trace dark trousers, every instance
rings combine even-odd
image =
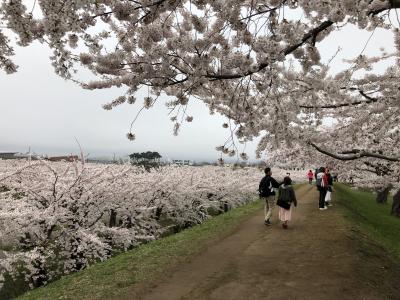
[[[319,208],[324,208],[325,206],[325,197],[327,193],[327,189],[325,188],[320,187],[319,190]]]

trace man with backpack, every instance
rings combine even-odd
[[[265,215],[264,224],[268,226],[271,225],[271,221],[270,221],[272,214],[273,207],[275,206],[275,193],[274,188],[279,188],[280,184],[270,175],[272,175],[271,168],[267,167],[265,170],[265,177],[263,177],[259,185],[259,195],[261,199],[265,201],[265,204],[264,209]]]
[[[328,177],[325,172],[325,168],[323,167],[321,167],[317,175],[316,185],[319,192],[319,208],[320,210],[324,210],[328,208],[327,207],[325,203],[325,199],[328,189]]]

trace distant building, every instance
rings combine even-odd
[[[78,161],[79,159],[78,155],[68,155],[66,156],[56,156],[45,158],[48,160],[54,162],[60,161],[64,161],[71,162]]]
[[[17,156],[15,156],[19,153],[17,152],[0,152],[0,159],[17,159]]]
[[[172,164],[179,165],[193,165],[193,161],[189,160],[172,160]]]
[[[0,159],[27,159],[36,160],[43,159],[55,162],[56,161],[64,161],[71,162],[79,160],[79,159],[78,155],[70,155],[46,157],[40,156],[36,154],[32,154],[26,153],[25,154],[17,152],[0,152]]]
[[[30,159],[34,160],[41,159],[35,154],[25,154],[17,152],[0,152],[0,159]]]

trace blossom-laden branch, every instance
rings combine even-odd
[[[318,106],[304,105],[299,105],[300,108],[311,109],[334,109],[352,106],[357,106],[357,105],[374,103],[380,100],[378,99],[380,98],[375,98],[368,95],[363,91],[359,90],[359,94],[366,98],[368,100],[364,100],[354,101],[349,103],[331,104]]]
[[[319,152],[331,157],[342,161],[346,161],[355,160],[368,157],[380,159],[394,162],[398,162],[400,161],[400,157],[392,157],[377,153],[373,153],[368,151],[358,149],[354,149],[345,151],[342,151],[343,155],[332,153],[318,146],[314,143],[310,141],[310,142],[307,143]]]
[[[318,34],[322,32],[335,23],[327,19],[327,21],[325,21],[317,27],[311,30],[305,34],[299,43],[295,44],[284,49],[282,52],[281,60],[285,55],[286,56],[292,53],[311,39],[315,40]],[[223,74],[219,75],[215,74],[209,74],[205,77],[217,80],[228,79],[236,79],[248,76],[261,71],[270,65],[267,63],[263,63],[258,66],[253,67],[254,70],[251,70],[243,74]]]

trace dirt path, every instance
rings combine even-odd
[[[243,223],[233,232],[225,238],[216,242],[188,262],[176,267],[164,278],[148,287],[144,295],[136,295],[133,299],[156,300],[232,299],[382,299],[374,288],[368,287],[357,274],[362,259],[354,248],[353,241],[348,238],[348,229],[338,209],[334,207],[322,212],[317,209],[317,193],[315,188],[307,185],[299,189],[296,194],[299,200],[299,207],[295,209],[289,230],[283,230],[278,223],[276,208],[274,215],[273,226],[267,227],[263,224],[263,212],[261,211]]]

